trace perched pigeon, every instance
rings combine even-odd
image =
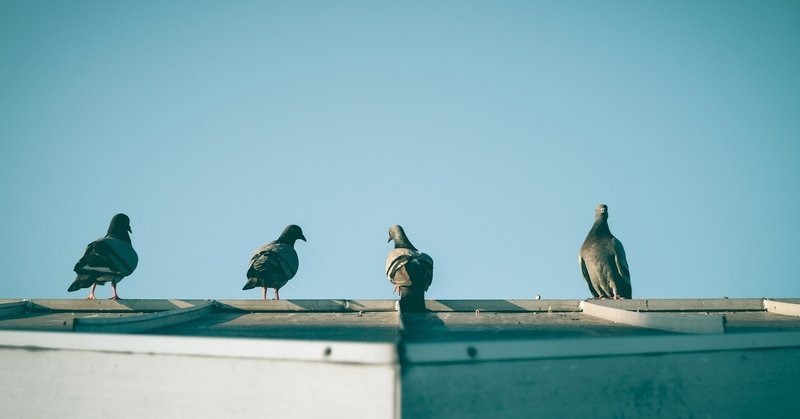
[[[89,244],[83,256],[74,267],[77,277],[68,289],[69,293],[78,289],[92,287],[88,299],[96,299],[94,294],[96,286],[110,281],[114,300],[119,300],[116,288],[117,283],[134,271],[138,263],[138,256],[132,246],[129,233],[132,233],[129,216],[123,214],[116,214],[111,221],[106,236]]]
[[[390,282],[394,284],[400,295],[400,312],[425,311],[424,295],[432,281],[433,261],[430,256],[417,250],[410,242],[401,226],[395,225],[389,229],[389,241],[394,241],[394,248],[388,254],[385,264],[386,274]]]
[[[256,249],[252,258],[247,274],[248,282],[244,285],[243,290],[259,287],[263,289],[262,298],[266,300],[267,288],[275,288],[275,299],[279,301],[279,289],[287,283],[297,272],[299,263],[294,246],[296,240],[306,240],[300,227],[296,225],[289,225],[283,231],[278,239]]]
[[[601,204],[596,207],[595,221],[582,246],[579,253],[579,263],[582,273],[593,296],[600,299],[611,298],[615,299],[632,298],[632,293],[629,269],[622,243],[611,234],[607,221],[608,215],[608,206]]]

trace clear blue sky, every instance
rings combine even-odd
[[[140,267],[118,287],[123,298],[260,298],[260,290],[241,291],[252,249],[276,238],[286,224],[300,224],[309,242],[297,242],[300,271],[281,291],[282,298],[392,298],[392,288],[382,273],[389,225],[403,224],[413,243],[436,259],[430,298],[584,298],[590,295],[577,266],[577,253],[600,202],[609,204],[611,230],[626,245],[635,297],[800,297],[796,237],[800,231],[800,3],[793,1],[555,1],[315,2],[299,1],[0,1],[0,298],[85,298],[87,291],[65,292],[74,277],[71,269],[89,242],[104,235],[111,217],[119,211],[130,215]],[[97,296],[111,296],[107,286]]]

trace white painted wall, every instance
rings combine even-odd
[[[395,418],[398,414],[397,398],[398,368],[394,358],[381,358],[392,345],[342,345],[338,343],[255,340],[142,336],[82,335],[84,348],[65,349],[64,337],[68,340],[78,334],[50,334],[55,348],[45,349],[40,335],[36,340],[38,348],[20,346],[25,339],[3,331],[0,336],[0,402],[3,417],[118,418],[225,417],[348,418]],[[238,350],[239,356],[222,356],[213,350],[202,351],[203,340],[217,346],[219,340],[235,354],[237,343],[248,347],[246,351]],[[331,355],[320,354],[320,358],[355,356],[367,362],[308,359],[320,348],[331,348]],[[113,350],[113,345],[103,341],[109,338],[128,340],[132,352]],[[344,354],[348,349],[372,354]]]

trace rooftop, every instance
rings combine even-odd
[[[426,302],[429,312],[399,315],[392,300],[118,300],[0,300],[0,330],[16,330],[62,332],[137,333],[158,335],[382,342],[391,343],[402,339],[407,342],[442,342],[484,340],[575,338],[664,335],[688,333],[724,334],[754,332],[800,331],[800,299],[754,299],[689,299],[577,300],[430,300]]]
[[[9,417],[95,417],[192,416],[249,417],[269,414],[284,417],[527,417],[536,416],[579,417],[589,412],[597,417],[788,416],[800,409],[796,381],[800,360],[800,299],[751,299],[527,300],[427,300],[427,313],[398,314],[395,300],[0,300],[0,401]],[[94,388],[114,388],[101,394],[74,384],[89,380]]]

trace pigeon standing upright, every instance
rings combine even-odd
[[[88,299],[95,299],[95,290],[97,285],[111,282],[112,292],[114,301],[119,299],[116,287],[119,282],[134,271],[138,263],[138,256],[131,243],[129,233],[132,233],[129,216],[120,213],[115,215],[111,221],[106,236],[89,244],[83,256],[74,267],[77,277],[68,289],[69,293],[82,288],[92,287]]]
[[[608,207],[603,204],[596,206],[595,221],[582,246],[579,253],[579,263],[581,271],[594,298],[632,299],[632,292],[629,269],[622,243],[611,234],[608,224]]]
[[[385,264],[386,275],[389,280],[396,288],[400,295],[400,308],[401,312],[425,311],[424,294],[432,283],[433,259],[428,255],[419,251],[412,245],[401,226],[395,225],[389,228],[389,241],[394,241],[394,248],[388,254]]]
[[[306,240],[300,227],[296,225],[289,225],[283,231],[278,239],[256,249],[251,259],[250,265],[246,275],[248,279],[242,290],[246,290],[262,286],[262,296],[265,301],[268,288],[275,288],[275,299],[279,300],[279,289],[283,286],[296,274],[299,264],[298,256],[294,248],[296,240]]]

